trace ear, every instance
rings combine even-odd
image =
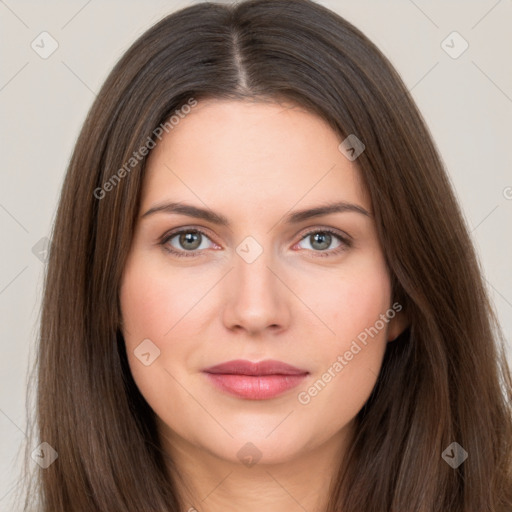
[[[394,341],[409,325],[409,320],[407,316],[404,311],[398,311],[395,315],[389,322],[387,332],[387,341],[390,342]]]

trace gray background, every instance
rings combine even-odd
[[[0,373],[0,511],[14,510],[10,504],[18,477],[19,451],[25,440],[25,392],[28,363],[32,358],[39,317],[44,264],[32,250],[50,231],[64,174],[78,133],[96,93],[119,57],[138,36],[168,13],[192,3],[184,1],[0,1],[0,101],[2,174],[0,198],[0,220],[2,243],[2,263],[0,268],[1,346]],[[485,277],[508,342],[509,355],[512,330],[512,275],[510,271],[512,203],[512,155],[510,148],[512,129],[512,67],[510,57],[512,46],[512,0],[448,1],[434,0],[354,1],[332,0],[319,2],[338,12],[368,35],[392,61],[412,93],[429,126],[449,172],[480,256]],[[45,60],[31,46],[33,41],[46,51],[50,48],[50,39],[41,40],[43,30],[49,32],[60,46]],[[462,49],[462,41],[448,35],[456,30],[470,46],[458,58],[451,58]]]

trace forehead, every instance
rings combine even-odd
[[[310,202],[342,200],[355,201],[367,209],[372,209],[365,191],[356,164],[348,160],[337,148],[343,139],[322,118],[296,105],[244,101],[208,100],[200,102],[167,133],[152,151],[148,159],[142,199],[142,208],[160,200],[200,199],[207,203],[242,205],[252,213],[256,207],[276,205],[290,208],[299,201],[303,207]]]

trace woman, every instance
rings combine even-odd
[[[489,305],[475,253],[447,177],[427,129],[405,86],[386,58],[361,32],[327,9],[309,1],[254,0],[231,7],[204,3],[173,13],[150,29],[128,50],[107,79],[86,120],[68,170],[57,215],[45,286],[38,365],[37,430],[41,463],[32,493],[42,511],[133,511],[304,510],[326,512],[503,512],[512,510],[512,385],[498,326]]]

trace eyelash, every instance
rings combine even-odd
[[[343,235],[337,231],[330,228],[322,228],[308,231],[300,238],[299,243],[310,236],[317,233],[327,233],[337,238],[342,243],[338,248],[324,251],[311,251],[317,253],[314,257],[333,257],[352,247],[352,241],[349,236]],[[185,228],[169,233],[164,234],[159,243],[166,251],[178,257],[197,257],[198,251],[178,251],[169,247],[168,242],[174,237],[183,233],[198,233],[207,238],[210,238],[206,232],[197,228]]]

